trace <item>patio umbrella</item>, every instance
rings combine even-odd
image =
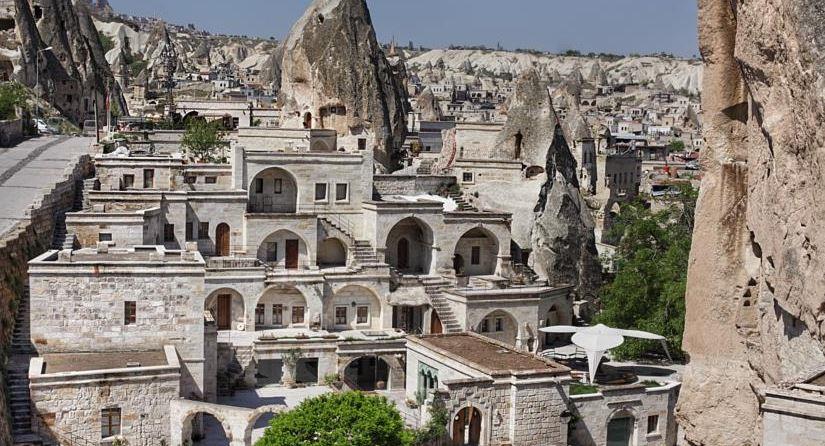
[[[661,341],[666,353],[670,359],[666,344],[666,337],[645,331],[617,329],[600,324],[595,326],[581,327],[560,325],[540,328],[539,330],[546,333],[574,333],[572,340],[574,344],[584,349],[587,355],[590,383],[594,382],[596,372],[602,357],[606,351],[619,346],[623,343],[625,337],[629,337]]]

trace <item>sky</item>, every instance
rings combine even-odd
[[[368,0],[373,20],[379,39],[384,43],[394,38],[404,46],[409,42],[431,48],[442,48],[451,45],[483,45],[494,47],[500,43],[505,49],[526,48],[557,52],[573,49],[583,52],[600,52],[622,54],[638,53],[642,54],[664,52],[687,57],[698,54],[697,31],[697,2],[690,0]],[[291,26],[309,4],[311,0],[108,0],[116,11],[129,14],[158,17],[172,23],[183,25],[191,23],[211,32],[283,39]]]

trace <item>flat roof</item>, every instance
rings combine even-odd
[[[449,357],[482,370],[486,370],[495,374],[501,374],[511,372],[522,372],[560,374],[567,373],[570,369],[562,365],[515,348],[481,335],[469,332],[458,333],[413,336],[409,337],[415,342]]]
[[[162,349],[157,351],[134,352],[75,353],[43,354],[44,370],[45,374],[68,372],[78,372],[119,369],[128,368],[130,363],[140,365],[135,367],[141,367],[164,366],[168,365],[166,355]]]

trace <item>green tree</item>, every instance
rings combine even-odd
[[[101,45],[103,49],[104,53],[108,53],[110,51],[115,48],[115,44],[114,40],[103,32],[99,31],[98,34]]]
[[[213,163],[218,162],[222,163],[226,162],[225,157],[218,153],[218,149],[224,149],[228,142],[225,141],[226,133],[222,128],[220,122],[207,122],[202,119],[193,119],[188,124],[181,141],[181,144],[187,154],[194,159],[199,162]]]
[[[368,396],[358,392],[344,392],[324,395],[304,401],[293,410],[277,416],[272,420],[263,437],[257,442],[255,446],[410,446],[413,441],[413,433],[406,429],[400,415],[392,403],[380,396]]]
[[[15,82],[5,82],[0,85],[0,119],[5,120],[17,118],[17,108],[26,108],[27,104],[26,101],[28,96],[26,88],[22,84]]]
[[[680,140],[672,140],[669,144],[669,149],[672,151],[682,151],[685,149],[685,145],[684,141]]]
[[[681,187],[678,195],[664,199],[668,202],[663,210],[653,212],[640,200],[623,207],[608,235],[619,241],[613,261],[616,268],[615,278],[600,289],[602,310],[596,317],[597,322],[618,328],[645,330],[665,336],[671,354],[676,358],[684,357],[681,346],[685,314],[685,295],[688,261],[694,222],[694,211],[698,192],[689,186]],[[629,338],[623,345],[612,352],[620,358],[639,358],[643,353],[661,351],[660,343]]]

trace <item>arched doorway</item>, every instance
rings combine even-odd
[[[312,129],[312,115],[310,112],[306,112],[304,116],[303,125],[304,129]]]
[[[427,224],[415,217],[408,217],[398,222],[388,233],[385,246],[386,262],[401,272],[407,274],[429,274],[432,260],[433,244],[433,232]]]
[[[558,310],[555,305],[548,310],[545,319],[545,327],[549,327],[557,325],[560,325],[560,315]],[[549,333],[545,333],[545,345],[549,345],[553,343],[554,340],[558,338],[558,334]]]
[[[465,262],[464,263],[464,258],[459,254],[455,254],[453,258],[453,268],[457,275],[463,275]]]
[[[216,255],[220,257],[224,257],[229,256],[230,250],[230,229],[229,225],[225,223],[222,223],[217,226],[216,231]]]
[[[403,271],[409,269],[409,241],[405,238],[401,238],[398,242],[396,251],[397,265],[398,269]]]
[[[635,418],[628,412],[622,411],[617,414],[608,422],[607,431],[607,446],[631,446],[634,432],[635,430]]]
[[[266,237],[258,248],[257,257],[258,259],[274,268],[283,269],[303,269],[308,268],[309,259],[307,245],[299,235],[286,229],[282,229],[275,232]]]
[[[440,318],[435,309],[431,310],[431,315],[430,334],[443,334],[443,325]]]
[[[476,327],[476,331],[484,336],[515,346],[518,336],[518,324],[515,318],[507,312],[502,310],[496,310],[483,317]]]
[[[326,238],[318,245],[317,262],[318,266],[322,268],[339,267],[347,266],[347,249],[344,243],[338,239],[334,238]]]
[[[469,230],[460,238],[456,244],[454,251],[454,259],[459,258],[463,261],[459,268],[456,268],[456,274],[463,276],[472,276],[491,275],[495,274],[498,260],[499,244],[496,236],[486,229],[478,227]]]
[[[366,287],[358,285],[347,285],[336,291],[332,297],[324,303],[324,328],[335,331],[358,330],[381,329],[383,325],[383,311],[381,301],[374,291]]]
[[[255,176],[249,186],[249,197],[248,212],[253,213],[286,213],[291,214],[297,212],[298,192],[297,182],[292,174],[283,168],[273,167],[262,171]]]
[[[386,390],[389,388],[389,374],[390,368],[386,361],[376,356],[364,356],[350,362],[345,369],[344,374],[345,383],[355,390],[365,391]]]
[[[481,441],[482,416],[480,411],[474,407],[465,407],[458,412],[454,417],[452,423],[452,446],[479,446]]]
[[[184,419],[183,426],[183,433],[182,437],[185,442],[194,446],[228,446],[231,441],[231,432],[230,427],[210,413],[203,412],[199,412],[190,415]]]
[[[256,303],[254,321],[256,330],[271,328],[299,328],[308,327],[311,320],[307,301],[303,294],[295,287],[288,285],[276,285],[269,288],[264,292]]]
[[[245,323],[245,307],[243,298],[237,291],[228,288],[224,288],[213,292],[208,296],[205,302],[205,310],[211,314],[217,326],[218,330],[228,330],[237,329]]]

